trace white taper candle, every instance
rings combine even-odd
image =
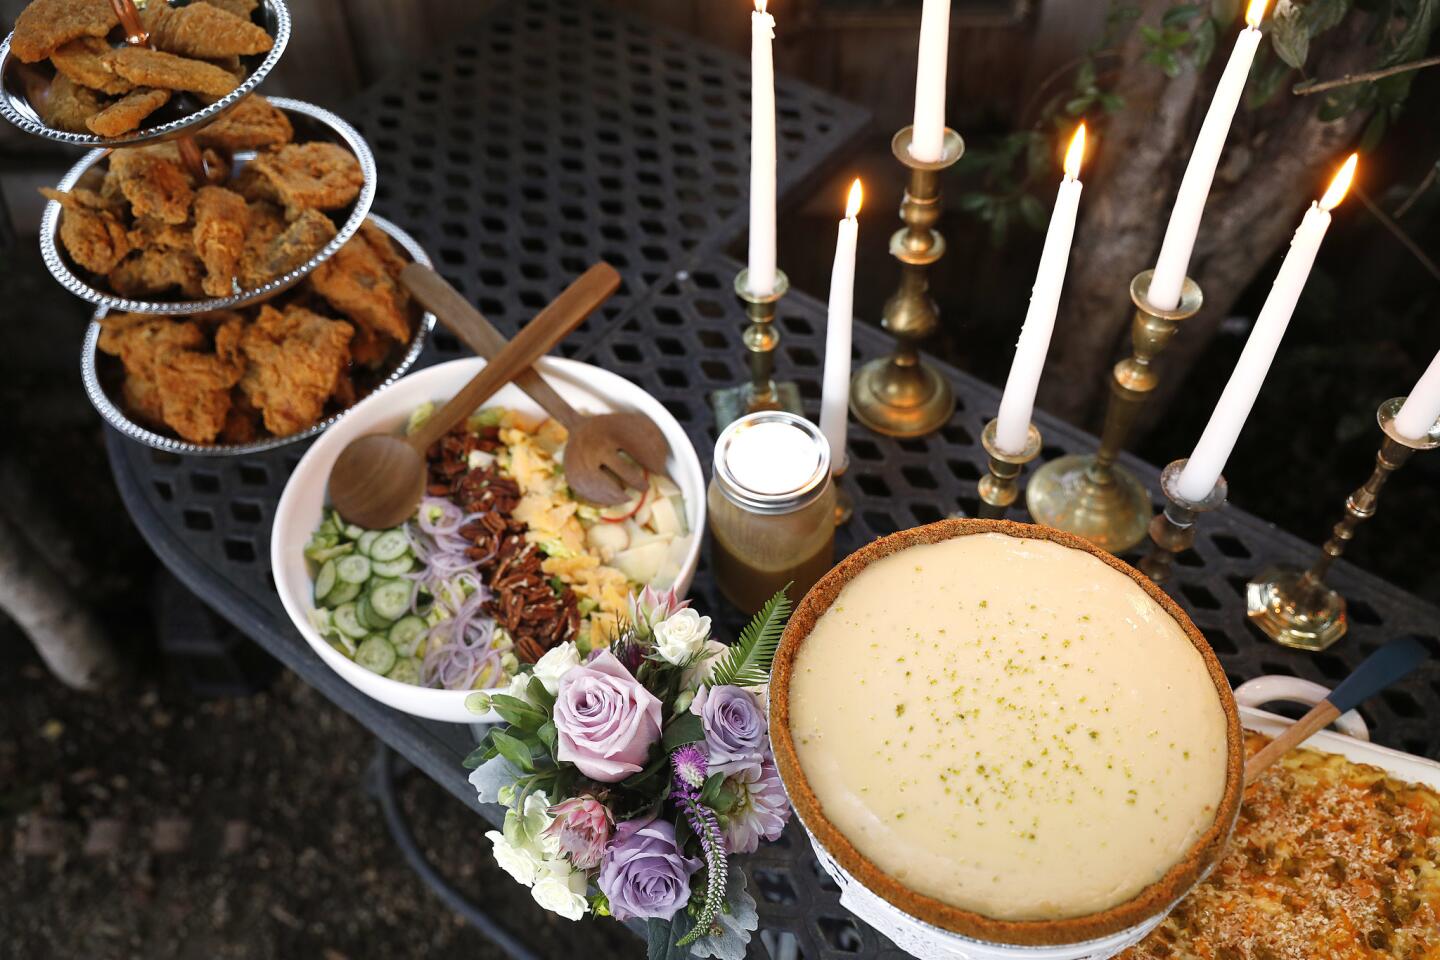
[[[1004,453],[1017,456],[1025,450],[1037,390],[1053,329],[1070,255],[1082,185],[1078,178],[1085,140],[1085,127],[1083,122],[1073,137],[1066,156],[1065,172],[1052,213],[1029,304],[1000,404],[994,444]]]
[[[1240,32],[1200,129],[1180,186],[1149,287],[1148,303],[1159,310],[1173,310],[1178,305],[1204,209],[1220,157],[1262,36],[1259,26],[1268,0],[1252,0],[1247,11],[1247,27]]]
[[[920,30],[912,138],[909,151],[914,159],[924,162],[935,162],[942,159],[944,150],[946,82],[951,0],[924,0]]]
[[[774,36],[775,19],[766,10],[767,0],[756,0],[756,9],[752,14],[751,164],[750,209],[747,285],[751,294],[766,295],[773,293],[776,283],[776,136],[774,72],[772,43]]]
[[[1341,201],[1354,174],[1357,156],[1351,155],[1334,179],[1321,200],[1309,206],[1295,235],[1265,303],[1205,429],[1178,480],[1177,491],[1187,501],[1201,501],[1211,492],[1221,475],[1261,387],[1302,292],[1331,219],[1330,210]]]
[[[820,428],[830,447],[832,472],[842,473],[847,465],[846,444],[850,382],[854,287],[858,233],[858,214],[862,199],[861,183],[857,178],[850,189],[845,216],[839,223],[829,296],[821,407]]]
[[[1440,354],[1437,354],[1414,387],[1407,396],[1393,422],[1393,428],[1400,435],[1412,440],[1421,440],[1427,436],[1440,418]]]

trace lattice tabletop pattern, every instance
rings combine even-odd
[[[357,118],[382,162],[379,211],[416,235],[446,274],[505,329],[512,329],[598,256],[617,264],[627,279],[621,294],[566,345],[565,353],[621,373],[660,398],[685,427],[708,468],[716,432],[703,394],[746,377],[738,338],[745,316],[729,290],[739,265],[718,252],[742,231],[747,70],[740,62],[600,8],[557,0],[530,0],[445,59],[365,101]],[[463,802],[480,811],[459,762],[473,743],[469,729],[408,718],[362,696],[324,665],[291,627],[278,601],[268,569],[268,533],[276,502],[304,447],[234,460],[179,459],[139,447],[112,433],[107,440],[117,483],[136,524],[165,564],[196,594]],[[1315,549],[1231,507],[1204,518],[1196,549],[1180,559],[1171,590],[1212,642],[1235,683],[1262,673],[1288,673],[1331,684],[1385,639],[1402,631],[1435,635],[1439,610],[1342,562],[1331,580],[1350,600],[1353,635],[1320,657],[1290,652],[1264,642],[1243,617],[1243,582],[1269,563],[1303,560]],[[851,469],[843,481],[856,498],[855,518],[837,538],[842,554],[888,532],[975,508],[975,482],[986,462],[976,438],[999,402],[995,389],[947,367],[958,401],[956,415],[937,435],[900,442],[851,428]],[[895,947],[848,915],[796,826],[782,840],[746,861],[769,946],[778,958],[901,957]],[[864,113],[799,85],[781,83],[782,187],[802,181],[866,125]],[[1381,742],[1440,759],[1440,739],[1425,718],[1440,716],[1440,670],[1433,666],[1362,709]],[[796,380],[812,416],[818,404],[825,310],[822,302],[795,292],[780,303],[781,375]],[[1094,447],[1094,438],[1041,416],[1046,458]],[[743,617],[723,607],[703,565],[693,592],[732,637]],[[888,338],[862,325],[855,334],[856,360],[887,352]],[[459,354],[454,340],[438,335],[426,363]],[[1154,489],[1157,471],[1132,459],[1128,463]]]

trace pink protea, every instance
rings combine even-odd
[[[594,797],[583,795],[549,807],[549,812],[555,819],[545,830],[544,835],[557,839],[560,852],[569,856],[572,863],[577,869],[588,870],[599,865],[606,845],[610,838],[613,825],[613,816],[606,806]]]
[[[628,615],[631,623],[642,637],[648,639],[653,632],[655,625],[668,619],[670,615],[689,606],[689,601],[679,599],[674,589],[658,592],[648,586],[628,597]]]

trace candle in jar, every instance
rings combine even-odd
[[[1247,27],[1240,32],[1200,129],[1180,186],[1149,287],[1147,299],[1151,306],[1160,310],[1174,310],[1178,305],[1205,205],[1220,157],[1262,36],[1259,26],[1268,0],[1251,0],[1246,13]]]
[[[844,218],[839,222],[829,295],[820,423],[821,431],[830,447],[833,473],[843,473],[847,464],[846,441],[850,382],[853,300],[858,232],[858,216],[863,194],[860,180],[856,179],[850,188]]]
[[[1257,396],[1295,308],[1331,219],[1330,212],[1343,198],[1354,175],[1358,156],[1352,154],[1332,181],[1324,196],[1307,210],[1241,354],[1206,427],[1177,482],[1178,494],[1188,501],[1200,501],[1210,494],[1220,477]]]
[[[1423,440],[1431,433],[1440,417],[1440,354],[1437,354],[1404,401],[1393,422],[1393,429],[1401,436],[1411,440]]]
[[[773,294],[776,283],[776,136],[773,44],[775,19],[766,10],[767,0],[755,0],[756,10],[752,12],[751,89],[751,158],[750,213],[747,282],[749,292],[759,297]]]
[[[1019,455],[1025,450],[1038,385],[1051,338],[1072,244],[1082,186],[1078,178],[1085,147],[1085,127],[1082,122],[1072,139],[1064,161],[1064,174],[1047,232],[1029,304],[999,408],[995,440],[997,448],[1006,454]]]
[[[908,150],[915,160],[923,162],[938,162],[944,155],[946,78],[951,0],[924,0],[920,33],[912,139]]]

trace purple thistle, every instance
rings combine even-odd
[[[674,769],[674,786],[677,794],[687,800],[697,800],[708,775],[708,762],[704,752],[695,744],[688,744],[679,748],[672,753],[672,765]]]
[[[728,877],[727,851],[725,841],[715,812],[698,800],[707,775],[708,763],[704,753],[697,744],[688,744],[672,752],[671,759],[674,770],[674,786],[677,803],[700,842],[706,868],[706,884],[705,897],[691,930],[676,945],[687,946],[702,937],[710,935],[715,925],[715,919],[723,909]]]

